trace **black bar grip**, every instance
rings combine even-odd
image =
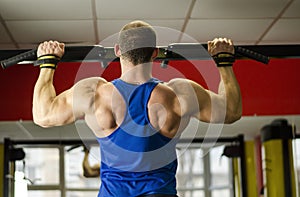
[[[1,63],[2,68],[4,69],[8,67],[12,66],[20,62],[27,60],[36,60],[36,56],[37,50],[35,49],[31,49],[33,50],[28,51],[12,57],[5,60],[2,60]]]
[[[103,46],[99,45],[95,45],[93,46],[66,46],[65,49],[65,53],[62,59],[61,58],[62,62],[81,61],[85,60],[88,61],[96,61],[94,60],[100,61],[100,60],[105,58],[106,51]],[[37,49],[33,49],[25,52],[22,52],[19,54],[4,60],[1,60],[0,62],[3,69],[15,65],[20,62],[25,61],[36,61],[37,57]]]
[[[269,57],[266,56],[256,52],[242,47],[236,46],[235,47],[235,53],[245,57],[248,57],[249,58],[265,64],[268,64],[269,62]]]
[[[167,58],[171,59],[179,55],[184,58],[187,59],[205,59],[211,56],[205,51],[204,53],[204,49],[208,50],[208,46],[207,44],[189,43],[173,43],[175,44],[170,44],[167,48],[165,53],[166,57]],[[238,46],[235,46],[235,53],[240,56],[249,58],[265,64],[268,64],[269,60],[269,57],[261,54],[252,50],[250,50],[246,48]]]

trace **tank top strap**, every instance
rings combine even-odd
[[[162,82],[162,81],[155,78],[151,78],[150,80],[145,83],[140,85],[132,84],[128,83],[124,81],[119,78],[112,81],[110,82],[113,84],[123,97],[126,103],[129,104],[129,100],[132,94],[137,88],[141,86],[145,86],[145,84],[150,84],[148,87],[151,89],[146,88],[149,90],[144,93],[150,94],[152,90],[157,84]]]
[[[125,116],[125,122],[127,122],[131,120],[133,120],[140,125],[148,125],[150,122],[148,116],[148,112],[147,105],[150,98],[152,92],[156,85],[161,82],[161,81],[155,78],[151,78],[150,80],[143,84],[139,85],[131,84],[127,83],[120,79],[117,79],[112,82],[114,85],[118,90],[123,97],[126,103],[127,107],[127,114],[129,114]]]
[[[138,86],[134,84],[127,83],[124,81],[120,79],[116,79],[111,82],[119,92],[122,96],[128,106],[130,95],[132,94],[132,93]]]

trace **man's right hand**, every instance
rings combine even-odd
[[[60,59],[63,56],[64,52],[64,47],[65,47],[64,43],[60,43],[56,41],[53,41],[49,40],[51,41],[46,41],[40,44],[37,51],[37,57],[39,57],[45,55],[55,55],[59,57]]]

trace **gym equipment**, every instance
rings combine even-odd
[[[162,62],[161,66],[164,67],[168,64],[168,61],[173,60],[186,60],[184,59],[192,60],[211,59],[211,58],[205,49],[207,49],[207,45],[203,44],[193,43],[173,43],[166,47],[158,47],[159,51],[159,54],[156,60],[161,60]],[[62,62],[75,61],[97,61],[102,63],[102,67],[106,68],[108,62],[115,61],[120,61],[114,54],[114,49],[111,47],[104,47],[100,45],[96,45],[94,46],[86,46],[66,47],[64,56],[61,60]],[[2,60],[1,63],[2,68],[5,69],[16,64],[26,61],[31,63],[36,61],[36,48],[31,50],[21,51],[16,51],[16,54],[12,55],[12,57],[7,57],[7,59]],[[269,57],[248,49],[239,46],[235,46],[235,50],[236,56],[241,57],[246,57],[263,63],[267,65],[269,61]]]
[[[287,120],[283,119],[276,119],[271,124],[264,126],[261,130],[261,138],[263,145],[264,152],[263,150],[263,159],[265,178],[265,194],[269,197],[285,196],[286,197],[296,197],[296,188],[294,166],[293,158],[292,141],[295,135],[294,136],[295,126],[289,125]]]

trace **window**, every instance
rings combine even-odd
[[[59,149],[56,147],[25,147],[24,151],[26,155],[25,159],[22,161],[16,161],[15,181],[15,190],[21,187],[23,192],[19,194],[18,191],[15,191],[15,197],[27,197],[25,196],[34,197],[44,197],[61,196],[60,177]],[[18,176],[22,176],[23,181],[21,182],[17,181],[16,179]]]
[[[296,171],[295,177],[296,175],[296,179],[298,182],[298,190],[299,194],[298,194],[300,197],[300,138],[296,138],[298,139],[294,140],[293,144],[294,148],[293,147],[294,155],[294,163]]]
[[[91,178],[85,178],[83,175],[82,163],[84,155],[83,148],[84,147],[81,147],[74,149],[70,151],[66,151],[71,147],[66,147],[65,150],[65,176],[66,186],[67,190],[79,191],[88,189],[98,191],[99,189],[100,183],[100,179],[99,177]],[[89,156],[88,158],[91,166],[97,163],[100,163],[100,151],[98,146],[92,146],[90,150]],[[77,197],[78,193],[75,192]]]
[[[191,196],[189,197],[196,196],[203,196],[203,190],[205,186],[204,183],[204,174],[203,159],[202,150],[198,147],[197,149],[196,147],[185,149],[181,149],[180,146],[177,150],[178,159],[177,180],[177,185],[179,196]]]
[[[39,191],[29,191],[28,193],[28,197],[57,197],[61,196],[61,192],[59,191],[53,191],[41,190]]]
[[[211,183],[210,188],[212,192],[212,197],[222,196],[223,197],[229,197],[231,196],[230,191],[232,187],[231,184],[232,183],[231,178],[231,165],[230,161],[231,160],[226,157],[222,157],[224,146],[217,146],[219,147],[215,147],[210,150],[210,163],[211,179]]]
[[[68,191],[66,195],[66,197],[96,197],[98,193],[99,192],[93,191],[95,192],[85,191]]]
[[[97,196],[101,182],[99,177],[93,178],[85,178],[83,175],[82,163],[84,155],[83,146],[75,148],[71,146],[58,145],[36,146],[31,146],[23,147],[26,154],[24,161],[16,161],[16,173],[20,173],[27,179],[28,196],[33,197],[93,197]],[[221,196],[224,197],[230,197],[232,188],[230,179],[231,177],[231,164],[227,157],[221,157],[224,146],[218,146],[207,149],[200,148],[201,145],[193,144],[187,148],[181,148],[179,143],[177,148],[178,160],[177,183],[178,195],[181,197],[204,197],[208,196],[213,197]],[[92,146],[90,150],[89,159],[90,166],[100,162],[100,151],[98,146]]]
[[[198,145],[198,147],[193,146],[186,149],[180,149],[180,145],[177,150],[178,156],[179,154],[178,160],[177,183],[179,196],[189,197],[216,196],[229,197],[232,195],[231,192],[232,187],[231,182],[231,165],[230,160],[226,157],[221,157],[223,152],[224,146],[217,146],[210,149],[201,149]]]

